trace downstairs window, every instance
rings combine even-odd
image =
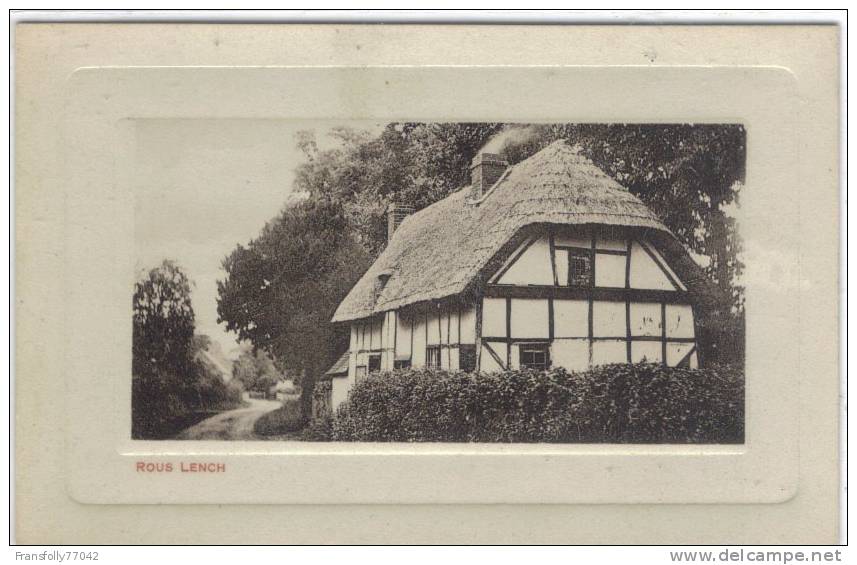
[[[476,368],[476,348],[475,344],[463,344],[459,346],[459,370],[466,372],[473,372]]]
[[[519,362],[521,368],[528,368],[540,370],[544,370],[550,368],[550,358],[549,345],[546,343],[538,343],[536,344],[520,344],[519,349],[520,353]]]
[[[440,346],[430,346],[426,348],[426,367],[431,368],[439,368],[441,365],[440,360],[441,362]]]
[[[371,373],[375,372],[379,372],[381,368],[381,354],[370,354],[368,358],[368,372]]]

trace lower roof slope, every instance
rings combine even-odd
[[[332,321],[341,322],[362,318],[415,303],[446,298],[462,293],[488,262],[520,229],[532,224],[584,225],[589,224],[646,228],[672,236],[665,225],[637,198],[564,141],[557,141],[509,169],[478,203],[465,202],[470,192],[466,187],[405,219],[384,251],[352,289],[336,310]],[[380,274],[390,275],[386,285],[377,294],[375,281]]]

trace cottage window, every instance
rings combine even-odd
[[[406,358],[402,359],[396,359],[394,362],[394,369],[406,369],[411,368],[412,364],[410,358]]]
[[[426,348],[426,367],[433,368],[439,368],[441,364],[441,354],[439,346],[430,346]]]
[[[376,372],[380,371],[381,367],[381,354],[370,354],[368,358],[368,373]]]
[[[472,372],[476,370],[476,346],[473,344],[461,344],[459,350],[459,370],[466,372]]]
[[[355,382],[359,382],[365,378],[367,373],[367,367],[364,365],[355,367]]]
[[[569,286],[591,286],[592,280],[592,258],[590,252],[582,250],[569,250],[568,282]]]
[[[543,370],[549,368],[550,362],[549,345],[545,343],[543,344],[522,344],[519,346],[520,354],[520,366],[523,368],[530,368],[539,370]]]

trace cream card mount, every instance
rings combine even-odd
[[[787,69],[771,67],[599,67],[577,66],[521,67],[438,67],[164,67],[82,68],[69,77],[63,133],[66,165],[65,252],[65,407],[68,493],[79,502],[100,504],[391,503],[776,503],[790,499],[798,492],[800,348],[792,345],[799,328],[800,291],[796,270],[777,267],[800,263],[798,188],[795,81]],[[131,440],[131,323],[129,299],[134,280],[134,176],[138,127],[153,120],[236,120],[296,122],[318,120],[557,123],[741,123],[747,131],[747,183],[741,194],[741,231],[746,251],[746,433],[743,445],[414,444],[277,442],[149,441]]]

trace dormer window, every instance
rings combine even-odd
[[[374,300],[377,301],[392,275],[392,271],[386,270],[378,274],[375,280],[374,291]]]

